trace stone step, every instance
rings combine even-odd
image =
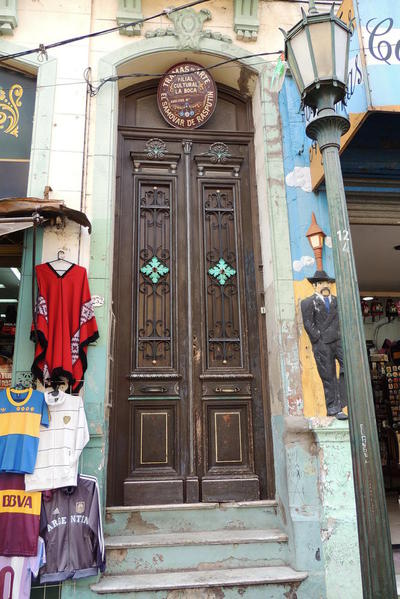
[[[273,500],[264,500],[251,502],[178,504],[149,506],[117,507],[106,508],[105,534],[116,535],[147,534],[156,534],[160,532],[183,532],[228,529],[274,528],[280,525],[277,513],[277,502]]]
[[[286,564],[288,558],[287,535],[278,529],[268,529],[266,530],[233,530],[181,533],[174,533],[109,537],[105,540],[107,555],[107,574],[116,574],[156,572],[181,569],[186,570],[197,568],[202,569],[253,567],[279,565]]]
[[[243,597],[248,595],[252,599],[280,599],[284,597],[294,597],[296,589],[307,576],[307,572],[297,572],[288,566],[264,567],[209,570],[195,570],[146,574],[113,576],[105,576],[97,583],[91,586],[92,590],[99,594],[110,594],[115,599],[127,599],[131,597],[137,599],[153,599],[165,597],[165,591],[175,591],[175,595],[181,599],[198,599],[216,597],[223,597],[227,599]],[[210,595],[210,588],[215,591]]]

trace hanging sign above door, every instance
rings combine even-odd
[[[161,79],[158,86],[158,106],[163,117],[172,127],[183,129],[195,129],[205,124],[212,115],[216,107],[217,93],[215,82],[207,70],[197,63],[185,62],[173,65]]]

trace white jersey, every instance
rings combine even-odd
[[[73,396],[60,391],[56,397],[51,393],[45,393],[45,399],[48,406],[50,423],[48,428],[41,427],[38,452],[35,468],[33,473],[25,476],[25,487],[27,491],[37,491],[77,485],[78,463],[82,450],[89,440],[89,433],[82,398],[78,396]]]

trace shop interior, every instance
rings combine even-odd
[[[379,224],[352,224],[351,229],[360,293],[360,298],[364,324],[365,336],[369,360],[382,467],[396,568],[396,573],[400,573],[400,469],[399,456],[400,434],[400,279],[398,275],[400,271],[400,219],[391,225]]]
[[[6,235],[0,237],[0,387],[6,387],[11,385],[12,366],[14,351],[15,334],[21,273],[21,263],[23,247],[23,230]]]

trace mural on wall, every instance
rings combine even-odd
[[[324,270],[318,270],[307,280],[313,285],[314,293],[301,301],[301,309],[304,327],[311,342],[314,357],[319,375],[322,381],[325,398],[327,416],[334,416],[340,420],[345,420],[349,417],[342,410],[347,404],[343,365],[343,353],[340,336],[340,330],[337,299],[331,292],[331,284],[336,281],[329,277]],[[339,377],[337,373],[337,361],[339,365]]]
[[[327,416],[334,416],[340,420],[345,420],[349,417],[342,410],[347,404],[343,365],[343,354],[340,336],[340,328],[337,301],[336,296],[332,292],[332,284],[336,281],[323,270],[322,253],[326,235],[317,222],[313,211],[310,226],[307,231],[306,236],[314,253],[317,269],[312,277],[306,278],[313,287],[313,294],[301,300],[301,311],[304,328],[309,338],[318,373],[322,382]],[[339,373],[337,373],[337,362],[339,366]]]

